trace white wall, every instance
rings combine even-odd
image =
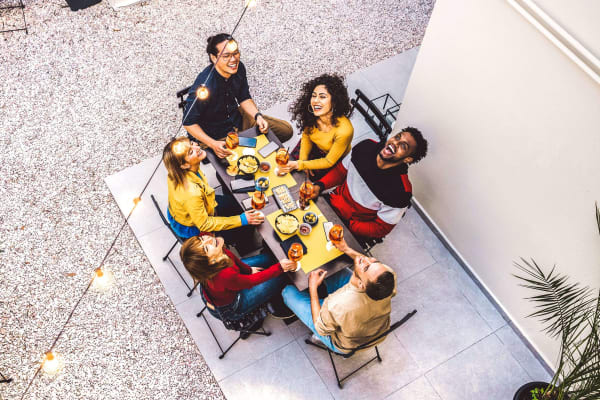
[[[555,363],[558,346],[541,332],[541,326],[536,320],[523,318],[532,311],[532,304],[522,298],[530,293],[517,286],[512,263],[520,257],[531,257],[549,268],[556,263],[560,272],[570,275],[575,280],[600,288],[600,241],[594,215],[594,201],[600,201],[600,87],[533,27],[504,0],[437,0],[401,109],[397,126],[411,125],[420,128],[430,142],[430,152],[427,158],[410,170],[416,198],[492,294],[550,365]],[[588,13],[600,16],[600,2],[596,2]]]

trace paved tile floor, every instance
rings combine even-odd
[[[384,241],[373,250],[375,256],[395,269],[398,275],[398,294],[393,300],[393,322],[415,308],[419,312],[386,340],[381,346],[383,362],[372,364],[345,382],[343,390],[338,389],[327,354],[303,343],[309,332],[299,321],[287,326],[280,320],[268,319],[265,327],[273,333],[270,337],[254,336],[237,344],[222,361],[218,359],[218,349],[204,321],[195,317],[204,305],[198,295],[186,296],[187,288],[171,265],[161,259],[175,241],[160,220],[150,199],[150,194],[154,194],[162,208],[166,208],[166,171],[161,164],[143,199],[142,204],[130,220],[130,226],[205,359],[228,399],[262,398],[267,399],[422,399],[464,400],[485,398],[502,400],[512,398],[515,389],[528,380],[548,379],[547,373],[507,323],[414,210],[410,209],[402,221]],[[370,99],[388,92],[398,101],[402,99],[418,50],[415,48],[346,77],[350,93],[359,87]],[[123,213],[127,214],[133,199],[160,160],[159,155],[105,179]],[[226,330],[218,320],[208,316],[210,324],[224,345],[229,345],[237,335]],[[355,143],[372,135],[364,122],[354,115]],[[369,354],[363,354],[352,360],[336,360],[342,373],[348,372]],[[289,119],[286,103],[265,111],[270,115]],[[178,258],[178,245],[171,256],[179,271],[191,285],[191,280]],[[218,185],[213,170],[206,168],[214,185]]]

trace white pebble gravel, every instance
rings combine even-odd
[[[0,372],[14,379],[13,383],[0,385],[0,399],[18,399],[36,370],[41,355],[49,348],[124,220],[102,179],[161,152],[166,141],[175,133],[181,118],[174,93],[192,82],[208,61],[204,51],[206,36],[233,28],[243,7],[243,1],[151,0],[115,12],[107,2],[73,13],[62,0],[25,0],[28,32],[0,33],[0,225]],[[216,399],[224,396],[131,232],[125,228],[106,264],[113,269],[117,284],[106,294],[88,292],[55,348],[65,357],[65,371],[56,377],[39,376],[32,384],[26,399]],[[435,0],[300,0],[290,1],[258,0],[258,7],[247,12],[236,34],[248,72],[252,95],[261,109],[295,98],[303,81],[328,71],[345,75],[420,44]],[[0,30],[22,26],[20,12],[0,11]]]

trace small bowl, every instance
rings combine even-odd
[[[266,161],[262,161],[259,166],[259,171],[265,173],[269,171],[270,171],[271,167],[270,163]]]
[[[299,227],[299,222],[296,216],[292,214],[288,213],[283,213],[276,217],[275,222],[275,228],[281,233],[285,235],[291,235],[295,233],[298,229]],[[285,218],[296,220],[295,221],[292,225],[289,230],[285,229],[281,230],[280,222]]]
[[[314,212],[308,211],[310,212],[306,212],[303,217],[303,222],[308,224],[311,226],[315,226],[318,222],[318,217]]]
[[[298,231],[300,235],[306,236],[310,234],[312,230],[312,228],[310,224],[307,223],[303,223],[299,225]]]
[[[257,191],[264,191],[268,189],[270,183],[268,178],[266,177],[261,177],[255,180],[255,187]]]

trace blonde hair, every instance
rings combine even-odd
[[[200,236],[195,236],[188,239],[181,247],[180,254],[183,264],[195,281],[204,284],[218,274],[222,270],[233,265],[233,261],[224,253],[217,257],[209,258]]]
[[[185,137],[180,137],[174,139],[166,145],[163,151],[163,163],[164,163],[168,173],[168,178],[173,181],[176,189],[180,185],[184,185],[186,175],[188,171],[180,167],[187,162],[185,158],[186,157],[191,146],[190,140]]]

